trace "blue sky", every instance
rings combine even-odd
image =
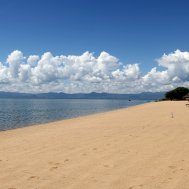
[[[103,51],[107,52],[113,56],[117,57],[124,65],[138,63],[140,66],[140,71],[145,74],[158,64],[154,60],[161,57],[164,53],[168,54],[173,52],[178,49],[183,52],[189,50],[189,14],[188,10],[189,4],[189,0],[96,0],[0,0],[0,61],[5,62],[9,54],[15,50],[20,50],[26,56],[36,54],[41,56],[45,52],[50,52],[54,55],[80,55],[87,51],[96,53],[93,56],[98,56]],[[159,67],[158,70],[164,70],[164,68]]]
[[[102,51],[106,51],[119,58],[121,62],[129,63],[136,62],[141,64],[141,69],[146,71],[154,65],[153,59],[160,57],[164,53],[168,53],[177,49],[184,50],[189,50],[189,25],[189,12],[188,14],[189,1],[185,0],[94,0],[0,0],[0,48],[1,60],[7,56],[13,50],[18,49],[22,51],[26,54],[30,54],[35,53],[40,54],[47,51],[57,54],[74,54],[78,55],[88,50],[97,54]]]

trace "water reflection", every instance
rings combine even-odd
[[[71,99],[13,99],[0,99],[0,130],[4,130],[11,129],[19,127],[52,121],[57,120],[70,118],[99,112],[108,111],[115,109],[127,107],[147,102],[146,101],[134,100],[136,101],[120,100],[105,100]]]

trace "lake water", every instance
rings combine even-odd
[[[140,104],[147,102],[148,101],[135,100],[131,101],[125,100],[105,100],[73,99],[0,99],[0,130],[5,130],[12,129],[20,127],[53,121],[58,120],[76,117],[84,115],[93,114],[93,113],[102,112],[123,108]]]

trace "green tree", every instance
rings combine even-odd
[[[170,91],[165,94],[166,99],[173,100],[181,100],[184,98],[182,97],[189,93],[189,89],[184,87],[179,87],[175,89]]]

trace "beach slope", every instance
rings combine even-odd
[[[0,132],[0,189],[104,189],[189,189],[189,107],[184,106],[186,102],[181,102],[155,102],[124,109],[66,120],[35,126],[28,127],[14,130]]]

